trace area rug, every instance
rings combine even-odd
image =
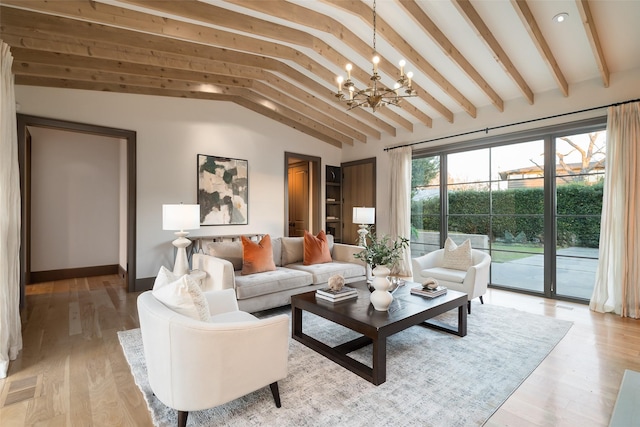
[[[478,426],[484,424],[488,419],[544,359],[570,328],[572,323],[498,306],[474,304],[473,311],[468,318],[468,335],[463,337],[415,326],[392,336],[387,341],[387,381],[379,386],[375,386],[290,338],[289,373],[287,378],[279,382],[282,406],[276,409],[269,386],[217,408],[189,413],[188,426],[340,426]],[[165,406],[153,395],[148,382],[139,328],[118,333],[123,350],[137,384],[144,396],[156,426],[177,426],[177,412]],[[346,341],[358,335],[349,330],[308,313],[304,313],[304,332],[332,345]],[[371,367],[371,350],[371,345],[355,352],[350,355]],[[457,310],[438,317],[441,321],[456,324]],[[285,308],[268,314],[289,313]]]

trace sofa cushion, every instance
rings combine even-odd
[[[159,273],[156,278],[156,282],[152,291],[152,295],[170,309],[181,314],[197,320],[206,321],[210,321],[210,313],[208,303],[205,296],[200,287],[189,275],[185,275],[169,283],[161,283],[169,276],[165,273]],[[162,274],[163,277],[159,283],[157,278]]]
[[[326,236],[323,230],[320,231],[317,236],[314,236],[305,229],[303,241],[303,264],[306,265],[318,264],[332,262],[331,254],[330,253]]]
[[[288,268],[306,272],[311,274],[313,278],[313,284],[320,284],[328,282],[329,278],[336,274],[343,276],[347,281],[349,278],[365,276],[366,272],[365,267],[359,264],[334,261],[333,262],[327,263],[309,265],[305,265],[301,263],[290,264],[285,267]]]
[[[235,270],[241,270],[243,266],[243,249],[241,241],[236,241],[232,242],[213,242],[208,244],[207,247],[209,255],[226,260],[232,263]]]
[[[444,244],[443,262],[442,267],[447,268],[465,271],[465,272],[472,266],[471,245],[469,238],[460,245],[456,245],[452,239],[448,237]]]
[[[275,270],[276,268],[273,258],[273,254],[270,236],[267,234],[262,238],[260,242],[254,242],[244,236],[241,237],[243,252],[243,265],[241,273],[243,275],[247,275]]]
[[[303,261],[303,237],[281,237],[282,249],[282,265],[285,266],[289,264],[295,263]]]
[[[235,280],[237,298],[240,300],[300,287],[311,285],[313,280],[312,275],[306,272],[281,267],[277,267],[276,270],[265,272],[258,274],[242,276],[236,271]]]
[[[424,277],[431,277],[438,280],[458,283],[462,283],[464,280],[466,275],[466,271],[451,269],[440,267],[433,267],[435,268],[424,269],[419,273]]]
[[[273,253],[273,259],[276,266],[277,267],[282,266],[282,239],[279,237],[275,238],[272,238],[271,241]]]

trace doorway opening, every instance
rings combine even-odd
[[[20,306],[24,308],[25,300],[25,286],[32,283],[31,248],[32,231],[31,227],[32,217],[32,143],[29,129],[42,128],[114,138],[121,141],[124,145],[123,151],[124,165],[122,175],[126,177],[126,183],[123,189],[122,205],[125,211],[123,217],[126,240],[125,256],[126,260],[121,272],[125,279],[129,293],[135,291],[136,269],[136,156],[136,133],[132,131],[78,123],[19,114],[17,116],[18,150],[20,174],[21,200],[21,220],[23,225],[21,233],[20,266]]]
[[[319,157],[287,152],[285,152],[285,214],[284,235],[291,237],[304,235],[304,231],[307,230],[315,234],[319,231],[321,226],[320,213],[321,209],[320,200],[320,181],[321,161]]]

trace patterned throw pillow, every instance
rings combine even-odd
[[[459,247],[451,238],[447,238],[444,248],[444,255],[442,267],[459,270],[466,271],[472,266],[471,245],[469,238],[462,243]]]
[[[305,230],[303,243],[304,249],[303,260],[303,264],[306,265],[318,264],[332,262],[332,260],[326,235],[322,229],[317,236],[313,236],[312,234]]]
[[[162,266],[151,294],[167,307],[176,312],[194,319],[208,322],[210,319],[210,313],[208,303],[205,296],[200,287],[189,275],[185,275],[169,283],[162,283],[166,278],[166,272],[162,272]],[[159,283],[158,277],[162,277]]]
[[[248,275],[268,271],[277,270],[273,258],[273,253],[270,236],[268,234],[263,237],[261,241],[257,243],[243,236],[241,237],[243,249],[243,265],[241,275]]]

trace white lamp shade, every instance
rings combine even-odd
[[[371,207],[353,207],[353,223],[358,224],[375,224],[375,208]]]
[[[163,207],[163,230],[185,230],[200,229],[200,208],[198,204],[165,204]]]

